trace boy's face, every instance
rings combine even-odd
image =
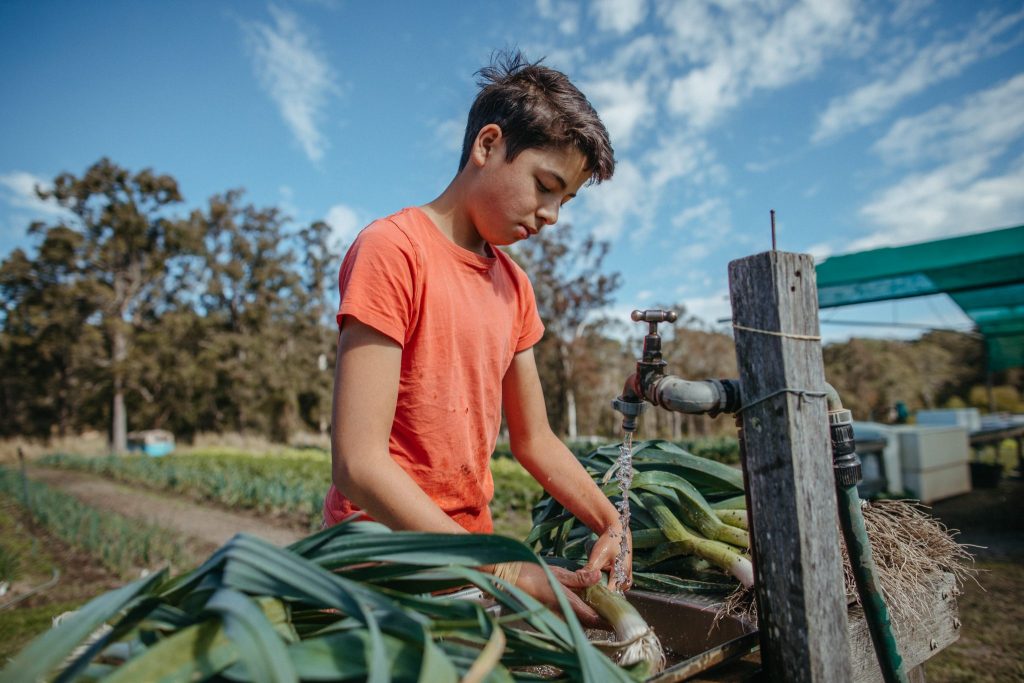
[[[574,148],[532,148],[521,151],[512,162],[506,161],[505,142],[498,126],[491,124],[480,130],[470,157],[475,171],[468,203],[469,217],[481,238],[494,245],[508,245],[536,234],[545,226],[556,223],[561,206],[574,197],[580,188],[591,177],[583,155]]]

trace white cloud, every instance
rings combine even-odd
[[[961,74],[969,65],[1009,48],[1008,42],[1000,43],[999,39],[1024,20],[1024,10],[1013,14],[997,17],[987,14],[983,15],[962,39],[948,42],[937,41],[913,52],[910,61],[904,64],[890,64],[885,75],[847,94],[832,100],[819,118],[817,127],[812,136],[812,142],[825,141],[878,121],[906,99],[935,84]],[[1015,35],[1010,42],[1020,41],[1020,37]]]
[[[902,24],[906,23],[917,16],[926,8],[931,4],[932,0],[897,0],[891,16],[891,21],[896,24]]]
[[[646,0],[594,0],[590,6],[599,29],[624,34],[632,30],[642,23],[647,13],[647,5]]]
[[[926,160],[944,160],[986,152],[998,154],[1008,145],[1024,135],[1024,73],[988,89],[973,94],[956,104],[944,104],[917,116],[901,118],[890,129],[886,135],[875,143],[873,149],[888,162],[911,164]]]
[[[434,131],[437,142],[440,148],[448,152],[461,153],[462,146],[465,129],[465,120],[460,118],[450,118],[436,124]]]
[[[12,208],[24,210],[31,214],[31,218],[60,218],[68,216],[69,212],[52,199],[44,200],[39,198],[35,190],[37,186],[46,191],[53,187],[50,182],[25,171],[13,171],[6,174],[0,175],[0,185],[3,189],[2,197],[4,202]]]
[[[329,95],[338,92],[335,77],[325,55],[318,49],[309,33],[304,30],[295,14],[271,5],[269,9],[274,25],[252,22],[244,25],[246,41],[252,56],[255,70],[262,86],[274,101],[286,123],[308,158],[314,162],[319,161],[329,145],[320,127],[320,123],[324,116]]]
[[[740,100],[741,76],[733,72],[733,65],[726,61],[717,61],[704,68],[692,70],[685,76],[673,81],[668,98],[668,105],[671,110],[685,115],[693,125],[702,128],[712,123],[726,110],[733,108]]]
[[[643,80],[638,79],[631,81],[617,79],[596,81],[584,85],[583,90],[594,105],[609,132],[612,143],[617,150],[629,147],[637,130],[650,121],[654,114],[654,107],[649,96],[647,83]]]
[[[858,250],[930,240],[953,235],[984,231],[1019,224],[1024,212],[1024,156],[1018,157],[1005,172],[989,172],[992,165],[990,154],[983,153],[971,157],[958,159],[929,172],[911,175],[878,195],[860,210],[861,215],[881,229],[850,244],[849,250]]]
[[[809,253],[813,258],[815,263],[819,264],[835,252],[835,247],[831,244],[826,242],[812,245],[802,250],[805,253]]]
[[[731,318],[732,312],[728,289],[719,289],[708,296],[691,296],[686,288],[679,288],[676,293],[677,299],[685,304],[687,314],[700,319],[710,326],[716,327],[720,324],[718,320]]]
[[[1007,156],[1007,150],[1019,150],[1024,133],[1024,78],[1022,74],[982,91],[971,94],[958,103],[941,105],[917,116],[899,119],[873,147],[888,163],[917,164],[930,161],[940,164],[926,171],[915,171],[872,198],[859,212],[879,229],[854,242],[850,249],[862,249],[908,243],[1020,224],[1024,213],[1024,156],[1019,156],[1006,167],[999,162]]]
[[[710,198],[696,205],[688,207],[676,215],[671,222],[674,227],[680,228],[694,222],[706,225],[709,223],[720,223],[715,228],[722,229],[721,221],[715,221],[709,220],[717,214],[721,215],[725,208],[723,201],[718,198]]]
[[[645,224],[644,217],[651,203],[646,200],[648,189],[647,183],[636,165],[627,160],[618,162],[613,179],[588,189],[583,196],[583,212],[586,218],[586,225],[592,226],[591,231],[596,238],[613,241],[620,235],[626,224],[627,219],[633,219],[632,225],[641,230]]]
[[[570,0],[537,0],[536,5],[538,13],[542,19],[554,22],[559,32],[568,36],[575,35],[579,29],[580,15],[580,8],[579,4]]]
[[[364,227],[364,223],[355,210],[345,204],[338,204],[329,208],[324,220],[332,229],[332,233],[336,241],[345,245],[349,244],[360,229]]]
[[[701,0],[690,3],[661,3],[658,13],[674,35],[668,46],[683,62],[693,64],[692,69],[672,82],[667,103],[670,111],[685,117],[696,127],[708,127],[758,90],[780,88],[816,74],[830,53],[849,49],[855,38],[863,35],[867,28],[856,20],[852,0],[831,0],[813,3],[797,3],[780,11],[778,4],[736,2],[724,4]]]
[[[714,151],[704,138],[695,137],[683,131],[675,131],[671,134],[661,137],[643,157],[644,168],[650,168],[650,183],[653,189],[659,190],[676,179],[685,178],[690,183],[696,185],[725,182],[727,175],[725,167],[718,161]]]

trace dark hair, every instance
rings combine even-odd
[[[575,148],[586,157],[591,183],[598,183],[612,177],[615,165],[614,154],[607,130],[587,98],[559,71],[540,65],[540,61],[531,63],[518,50],[500,52],[493,56],[491,64],[477,72],[480,90],[469,112],[459,167],[460,172],[467,164],[471,148],[479,132],[485,126],[494,122],[501,128],[506,146],[506,158],[510,163],[522,151],[532,148]]]

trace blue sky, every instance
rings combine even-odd
[[[709,323],[728,315],[727,262],[770,248],[769,209],[777,210],[779,248],[816,257],[1024,224],[1024,2],[830,1],[691,1],[365,2],[322,0],[262,2],[60,2],[9,0],[0,6],[0,256],[31,244],[24,232],[31,220],[54,220],[60,211],[33,198],[32,187],[66,171],[79,174],[103,155],[135,171],[145,167],[176,176],[188,206],[200,206],[214,193],[242,186],[255,204],[280,206],[299,223],[326,218],[342,242],[375,217],[431,200],[446,186],[457,166],[464,117],[475,93],[473,74],[497,47],[515,46],[565,72],[589,95],[611,132],[619,166],[613,181],[585,189],[559,220],[612,242],[608,265],[625,276],[613,311],[618,315],[657,302],[679,302]],[[825,311],[822,318],[963,326],[965,319],[945,297]],[[914,330],[822,325],[825,337],[914,335]]]

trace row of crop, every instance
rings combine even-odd
[[[91,457],[72,455],[50,455],[39,460],[38,465],[86,471],[115,480],[180,494],[202,502],[210,502],[231,508],[249,509],[264,514],[283,516],[316,529],[320,523],[323,497],[330,482],[330,461],[322,450],[254,455],[230,448],[179,454],[167,457],[123,456]],[[495,482],[495,496],[491,507],[496,517],[509,510],[528,511],[540,493],[540,486],[515,462],[502,456],[504,452],[500,444],[491,462]],[[738,462],[738,449],[735,438],[715,438],[681,442],[683,448],[700,456],[726,463]],[[568,445],[579,458],[597,447],[590,443],[579,442]]]
[[[734,437],[728,436],[717,436],[677,440],[670,442],[686,451],[704,458],[727,464],[736,464],[740,461],[738,440]],[[604,443],[589,441],[570,441],[565,444],[576,457],[583,457],[589,454]],[[494,451],[494,458],[512,458],[512,452],[507,442],[499,442]]]
[[[122,456],[90,457],[58,454],[41,458],[37,465],[89,472],[118,481],[181,494],[200,501],[289,517],[315,528],[320,525],[322,501],[330,481],[330,463],[324,456],[284,457],[246,455],[236,452],[202,453],[155,458],[135,455]],[[491,467],[495,482],[495,495],[492,505],[497,514],[512,508],[527,513],[540,493],[540,486],[515,462],[494,460]]]
[[[0,466],[0,493],[26,507],[34,519],[56,536],[70,545],[82,549],[98,559],[108,569],[123,576],[133,569],[168,564],[180,568],[192,561],[176,534],[157,526],[127,518],[115,513],[97,510],[42,483],[29,481],[25,483],[17,471]]]
[[[235,453],[208,454],[197,453],[159,458],[132,456],[88,457],[56,454],[38,460],[38,465],[86,471],[116,480],[181,494],[202,502],[211,502],[231,508],[251,509],[264,514],[281,515],[306,521],[312,526],[319,523],[322,500],[330,479],[330,463],[325,457],[290,457],[254,456]]]

